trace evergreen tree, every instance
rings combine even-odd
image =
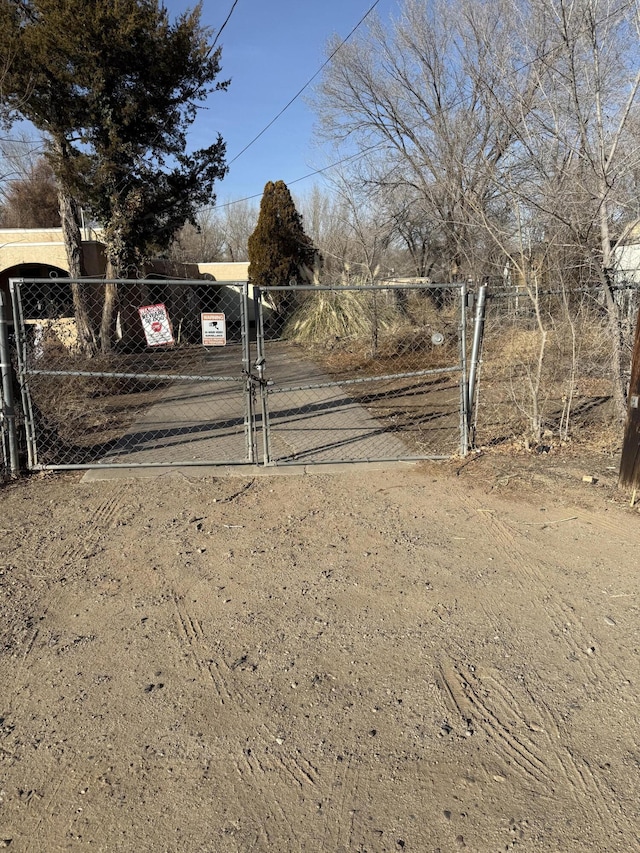
[[[319,260],[319,255],[312,241],[304,231],[302,220],[289,191],[282,180],[265,184],[257,224],[248,241],[249,277],[252,282],[260,287],[289,285],[293,283],[311,283],[313,276],[313,268]],[[290,295],[285,291],[272,293],[272,301],[277,311],[284,314],[290,303]]]
[[[131,268],[139,269],[150,254],[168,246],[177,230],[187,221],[193,221],[200,205],[214,201],[213,184],[225,174],[225,146],[220,136],[207,148],[187,154],[187,131],[196,116],[198,102],[212,91],[226,89],[227,83],[214,83],[220,71],[220,50],[212,50],[211,32],[200,24],[200,5],[170,23],[166,9],[160,0],[0,0],[0,55],[11,58],[3,77],[2,96],[6,108],[31,121],[48,139],[48,157],[60,186],[60,204],[72,275],[81,274],[78,257],[77,200],[88,207],[105,228],[108,278],[124,277]],[[107,286],[100,331],[92,336],[106,351],[112,343],[117,291]]]

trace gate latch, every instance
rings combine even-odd
[[[266,360],[264,356],[259,356],[256,360],[254,366],[256,368],[258,375],[257,377],[251,375],[251,379],[261,386],[269,386],[273,384],[273,380],[265,380],[264,375],[265,366]]]

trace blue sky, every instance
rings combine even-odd
[[[227,162],[231,161],[254,137],[258,135],[325,62],[325,43],[333,33],[345,38],[375,0],[240,0],[220,38],[222,49],[222,79],[232,79],[228,91],[212,95],[191,129],[190,144],[194,148],[207,146],[219,131],[227,143]],[[327,164],[314,139],[315,115],[305,102],[308,89],[256,142],[231,165],[229,174],[217,187],[218,204],[237,199],[257,195],[259,200],[266,181],[283,179],[297,196],[322,179],[316,177],[294,184],[297,179]],[[233,0],[203,0],[202,20],[204,24],[218,30],[232,7]],[[399,0],[380,0],[375,11],[384,20],[397,12]],[[164,0],[172,17],[196,4],[187,0]]]

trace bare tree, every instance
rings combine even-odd
[[[634,177],[640,165],[640,148],[636,134],[640,85],[638,5],[624,0],[498,0],[490,4],[477,0],[405,0],[399,18],[386,28],[376,18],[360,36],[340,50],[329,67],[316,95],[324,136],[343,146],[350,145],[369,152],[350,167],[352,184],[377,191],[377,213],[393,218],[414,259],[425,262],[426,243],[418,241],[410,211],[420,210],[421,225],[427,224],[445,276],[478,278],[498,271],[507,256],[530,288],[532,268],[523,262],[526,253],[534,265],[542,258],[545,275],[552,275],[551,263],[564,263],[571,253],[576,286],[597,282],[603,294],[611,344],[610,356],[616,410],[621,417],[625,408],[625,337],[614,281],[615,249],[639,221]],[[566,287],[569,270],[557,267],[555,271]]]
[[[248,239],[255,229],[258,217],[258,207],[245,199],[221,205],[218,212],[218,221],[222,236],[224,259],[233,262],[248,261]]]
[[[623,419],[626,409],[623,356],[624,340],[619,307],[614,294],[614,248],[638,219],[628,216],[624,199],[618,192],[625,176],[640,165],[636,145],[624,145],[630,117],[637,108],[640,83],[638,64],[638,10],[636,5],[616,0],[591,0],[578,4],[569,0],[549,0],[549,16],[556,21],[557,45],[555,59],[544,79],[544,106],[553,119],[552,128],[556,139],[560,140],[571,158],[578,162],[582,188],[592,200],[593,222],[599,246],[586,245],[603,289],[611,339],[611,364],[614,380],[614,399],[618,415]]]
[[[352,260],[352,245],[348,203],[339,193],[315,186],[310,193],[296,198],[296,204],[302,215],[309,235],[323,256],[322,281],[326,283],[336,283],[343,280]]]
[[[169,253],[173,259],[182,262],[205,262],[226,261],[235,262],[248,260],[248,238],[255,228],[258,214],[257,208],[244,199],[236,202],[229,202],[215,208],[203,208],[198,216],[196,225],[187,224],[178,232]]]
[[[489,4],[476,0],[453,3],[437,1],[406,0],[401,16],[388,31],[376,18],[361,36],[342,48],[330,66],[318,90],[317,107],[326,137],[365,148],[377,147],[377,154],[367,157],[367,175],[362,174],[362,160],[358,164],[361,178],[372,186],[403,189],[419,199],[425,216],[438,230],[448,279],[484,273],[484,252],[477,251],[483,240],[475,212],[487,208],[495,191],[496,176],[515,143],[514,118],[523,110],[522,92],[531,92],[529,69],[518,70],[517,97],[501,83],[503,65],[513,67],[518,46],[513,43],[509,13],[513,4],[505,0]],[[492,89],[504,91],[500,103],[488,96],[484,79],[480,81],[476,70],[480,67],[492,75]]]
[[[42,141],[25,133],[12,133],[0,138],[0,200],[4,203],[7,190],[11,181],[25,179],[36,166],[43,153],[44,149]]]
[[[60,217],[57,187],[52,169],[44,158],[39,158],[23,176],[9,180],[3,193],[4,197],[3,209],[0,216],[0,223],[3,227],[16,228],[47,228],[60,226]]]
[[[528,29],[525,50],[535,81],[534,98],[528,98],[513,127],[518,141],[510,168],[503,176],[501,192],[532,222],[537,221],[538,251],[544,243],[571,246],[577,264],[576,285],[598,282],[604,296],[611,345],[610,358],[616,412],[622,418],[625,412],[624,332],[614,282],[615,248],[638,222],[636,195],[630,193],[640,162],[638,144],[632,133],[640,92],[638,62],[638,6],[619,0],[532,0],[532,26]],[[479,69],[479,78],[497,105],[503,98]],[[556,276],[566,281],[566,269],[556,269]],[[494,223],[484,223],[495,237]]]
[[[183,263],[212,262],[220,261],[223,257],[224,243],[218,218],[212,209],[206,208],[198,214],[196,226],[190,223],[185,224],[177,234],[170,248],[170,259]]]

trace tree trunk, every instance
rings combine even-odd
[[[107,262],[106,275],[108,281],[105,285],[105,290],[100,330],[100,345],[102,354],[107,354],[111,352],[115,339],[118,301],[118,285],[109,280],[114,279],[118,277],[112,261],[108,258]]]
[[[77,203],[65,189],[60,186],[58,192],[59,207],[63,237],[69,270],[69,275],[72,280],[82,278],[85,272],[84,268]],[[82,354],[87,357],[93,357],[97,351],[97,342],[90,318],[87,302],[86,286],[77,281],[72,281],[71,286],[79,349]]]
[[[635,489],[640,489],[640,407],[637,402],[640,395],[640,314],[639,312],[636,327],[633,351],[631,373],[630,390],[626,425],[621,460],[618,484],[620,488],[629,487]]]
[[[611,243],[609,231],[608,208],[606,201],[606,186],[601,183],[600,190],[601,201],[600,210],[600,230],[602,253],[600,273],[604,291],[609,331],[611,342],[611,367],[613,375],[613,398],[616,415],[621,422],[625,420],[627,407],[623,376],[623,369],[622,356],[624,339],[619,305],[616,301],[613,289],[612,272],[612,258]]]

